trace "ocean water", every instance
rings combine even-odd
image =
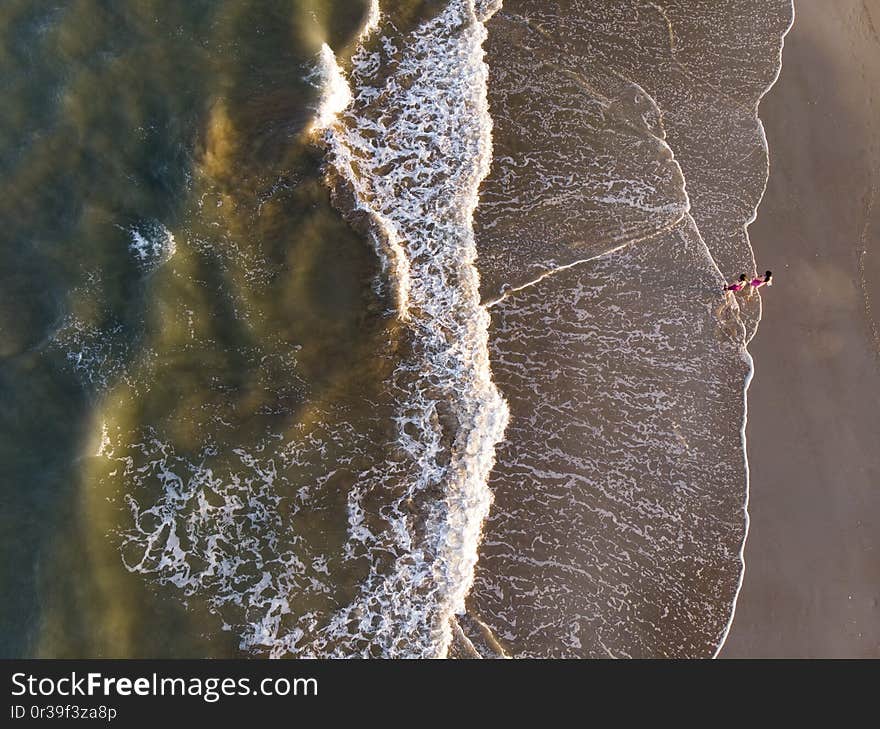
[[[0,73],[7,101],[0,118],[3,226],[0,236],[0,540],[3,552],[0,652],[7,656],[529,657],[712,656],[726,637],[742,575],[748,480],[744,432],[751,363],[746,346],[760,318],[760,298],[718,316],[722,280],[755,267],[746,231],[763,193],[769,165],[757,104],[777,76],[793,8],[789,2],[426,0],[233,0],[191,2],[4,2]]]

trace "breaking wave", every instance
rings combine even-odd
[[[131,526],[119,531],[126,569],[199,598],[241,637],[240,648],[277,657],[294,653],[303,656],[443,657],[450,647],[453,615],[462,611],[473,580],[482,525],[493,499],[486,482],[508,419],[508,409],[492,381],[488,353],[489,314],[480,301],[473,222],[479,186],[491,163],[491,121],[487,106],[487,69],[483,59],[484,23],[498,3],[451,0],[443,11],[411,30],[399,30],[373,3],[347,73],[329,46],[324,44],[308,80],[321,86],[310,133],[327,151],[327,180],[338,208],[372,237],[382,264],[380,288],[386,293],[399,347],[375,420],[386,417],[385,429],[345,421],[345,414],[314,411],[310,430],[267,436],[263,454],[207,442],[197,453],[181,453],[158,432],[147,432],[139,442],[106,425],[98,453],[123,474]],[[297,530],[299,524],[341,503],[345,513],[343,544],[331,545]],[[353,588],[339,587],[356,575]]]
[[[451,640],[451,617],[464,609],[464,600],[472,583],[481,529],[493,497],[485,484],[508,418],[506,405],[492,382],[488,354],[488,313],[480,303],[473,221],[479,184],[488,172],[491,152],[491,121],[486,102],[487,73],[482,50],[489,7],[462,0],[452,0],[444,11],[409,35],[399,33],[389,21],[381,38],[358,51],[352,61],[353,102],[327,132],[332,184],[349,192],[351,209],[368,215],[375,237],[388,243],[382,252],[400,317],[406,324],[412,351],[395,374],[402,396],[397,417],[398,439],[407,461],[404,490],[389,511],[395,514],[386,530],[362,537],[369,550],[389,550],[398,556],[391,571],[372,570],[359,599],[339,614],[334,627],[342,631],[356,614],[360,625],[383,624],[378,634],[386,655],[444,656]],[[362,522],[356,497],[349,512],[353,530]],[[350,637],[356,641],[363,636],[355,630]]]

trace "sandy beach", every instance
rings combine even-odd
[[[880,311],[880,102],[880,0],[798,0],[794,27],[786,38],[781,77],[760,106],[770,149],[771,171],[768,189],[750,233],[759,270],[773,269],[777,285],[763,294],[763,320],[750,348],[755,360],[755,375],[749,393],[748,449],[751,473],[750,530],[745,550],[746,572],[733,624],[721,657],[880,657],[880,352],[878,334]]]

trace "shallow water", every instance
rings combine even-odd
[[[485,185],[476,223],[480,260],[488,262],[483,291],[493,305],[492,360],[502,394],[511,402],[511,423],[489,483],[497,499],[486,526],[468,613],[497,637],[502,653],[537,656],[712,656],[726,635],[742,573],[741,550],[747,529],[748,472],[744,454],[745,390],[751,375],[751,360],[744,348],[759,319],[759,298],[718,314],[719,288],[738,271],[755,271],[746,230],[766,185],[767,150],[755,108],[778,72],[782,38],[791,23],[792,4],[671,2],[546,3],[510,0],[489,25],[490,101],[495,122],[495,166]]]

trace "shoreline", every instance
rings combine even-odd
[[[763,315],[763,300],[759,297],[758,315],[751,330],[746,332],[746,338],[743,348],[743,355],[750,366],[743,389],[743,418],[741,432],[742,452],[745,470],[744,533],[739,555],[741,563],[741,570],[738,584],[731,607],[729,620],[712,658],[718,658],[724,649],[736,618],[737,608],[746,576],[747,565],[745,556],[750,530],[750,515],[749,510],[751,487],[751,477],[748,442],[749,406],[749,391],[755,375],[755,360],[748,348],[759,328]],[[755,107],[755,115],[761,135],[767,164],[767,172],[763,190],[750,219],[744,224],[743,231],[754,256],[754,251],[749,230],[758,218],[762,204],[767,193],[771,173],[770,151],[765,128],[760,115],[761,105],[766,96],[771,92],[779,81],[783,69],[786,39],[797,21],[797,9],[795,0],[791,0],[791,22],[782,34],[777,63],[777,72],[757,101]]]
[[[719,649],[720,657],[877,657],[880,653],[878,574],[871,558],[880,551],[880,502],[875,487],[880,465],[874,442],[880,429],[876,400],[880,387],[880,370],[871,333],[870,301],[876,288],[878,266],[870,257],[879,233],[871,193],[880,170],[878,104],[868,91],[880,83],[880,40],[873,29],[880,18],[880,2],[847,0],[830,7],[815,0],[796,1],[796,22],[786,38],[780,81],[761,102],[760,113],[770,148],[771,174],[757,217],[748,229],[759,267],[778,270],[777,287],[763,293],[764,315],[750,348],[755,364],[746,424],[749,477],[747,504],[749,525],[744,547],[744,576],[727,636]]]

